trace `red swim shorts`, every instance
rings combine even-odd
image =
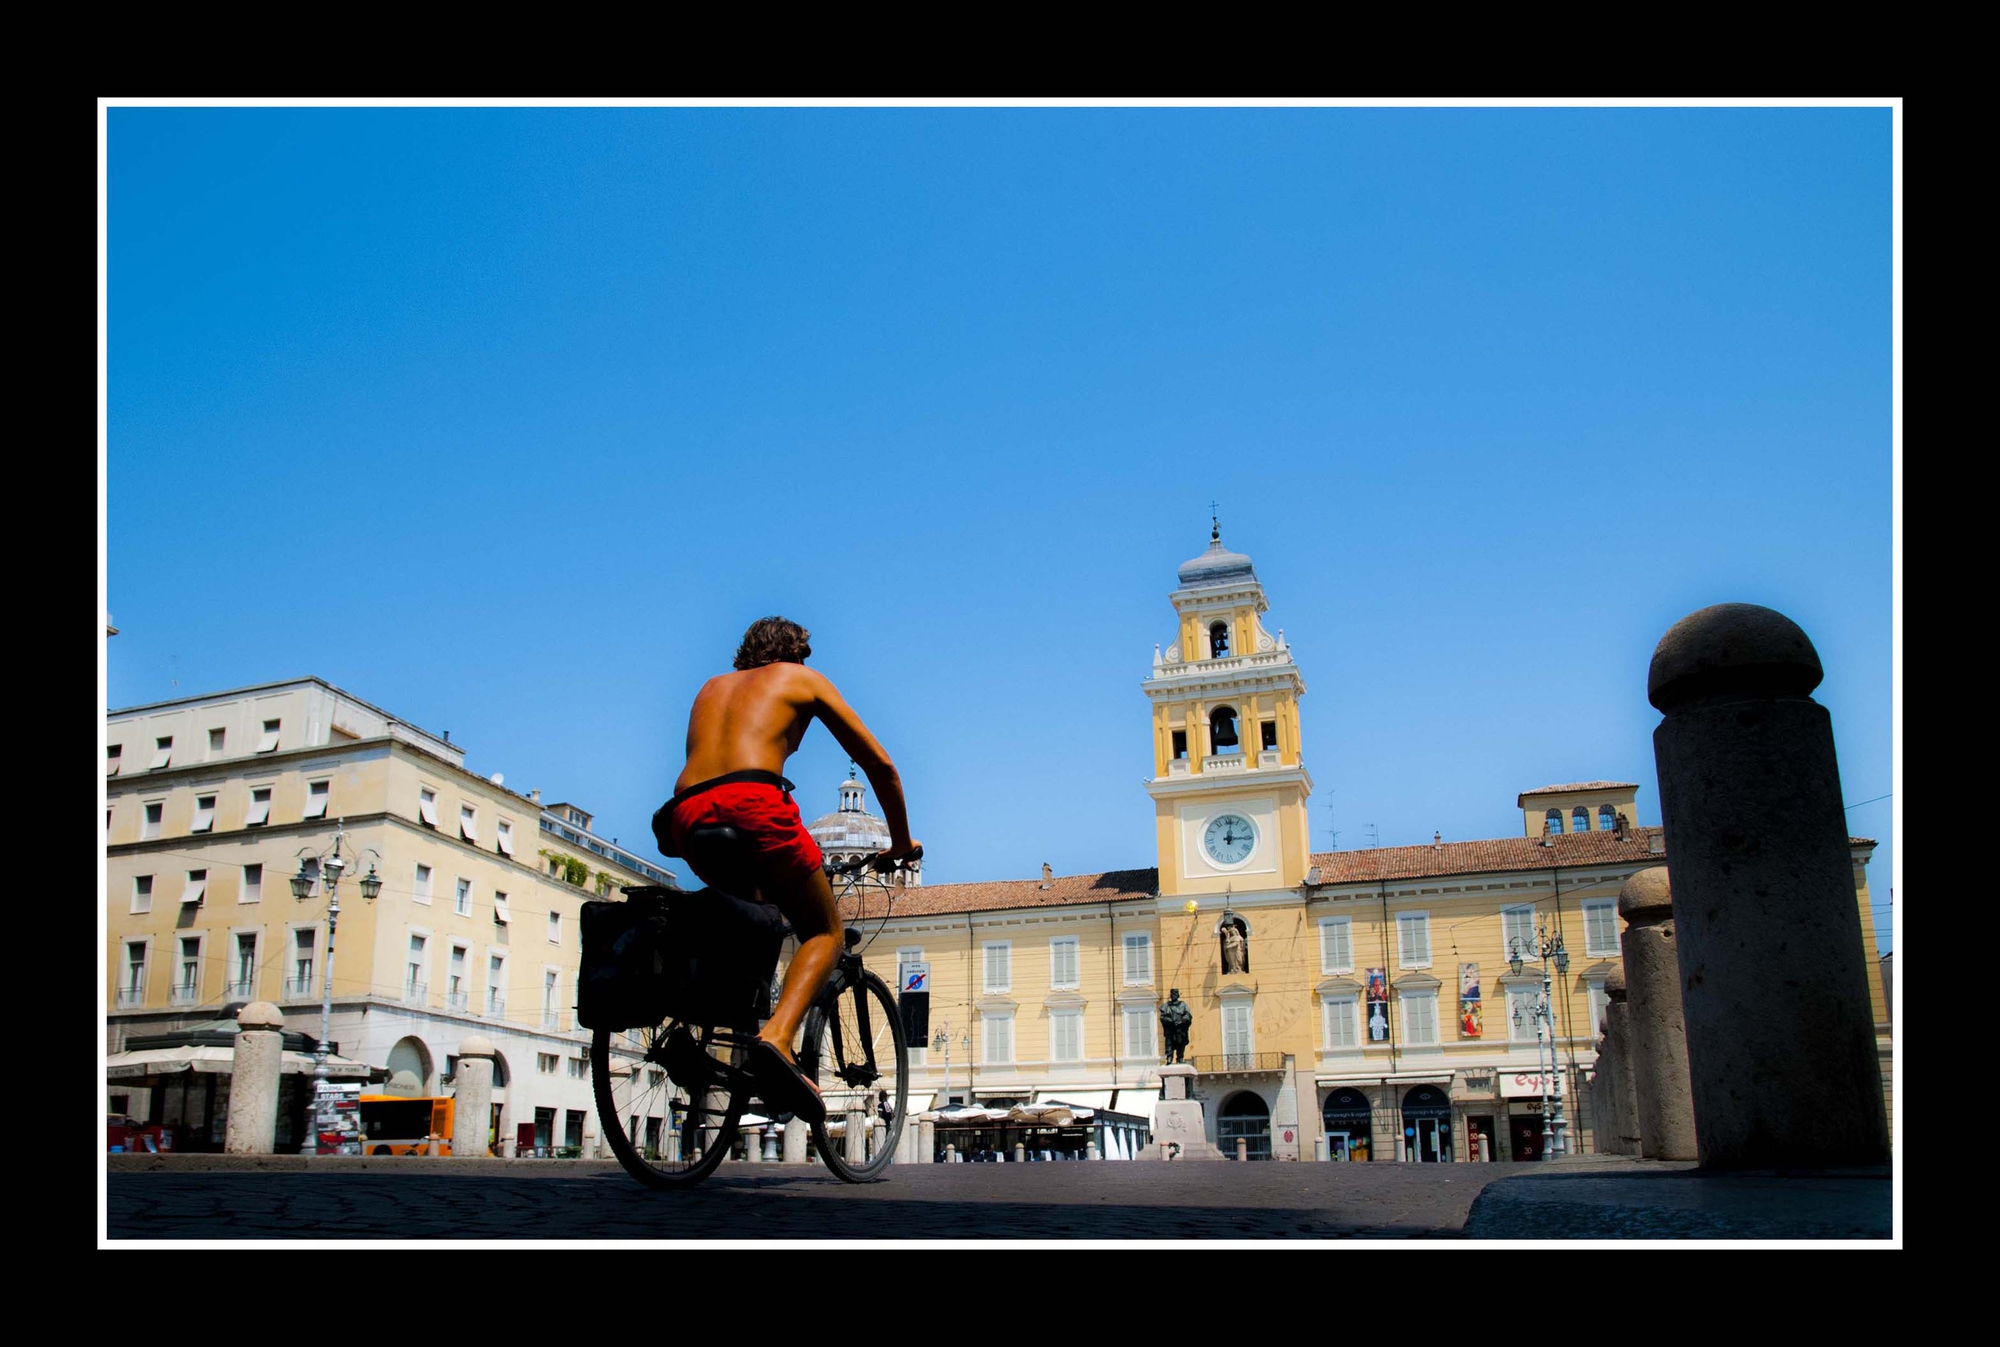
[[[785,876],[803,869],[820,869],[823,863],[822,851],[803,825],[799,809],[778,786],[756,782],[731,782],[700,791],[674,806],[669,815],[669,837],[676,855],[688,829],[705,826],[732,826],[749,840],[756,857],[757,878]],[[729,889],[735,876],[703,874],[690,859],[689,866],[707,886]]]

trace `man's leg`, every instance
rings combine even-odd
[[[792,1043],[807,1009],[826,983],[838,959],[842,941],[841,922],[827,875],[816,866],[797,870],[781,878],[769,878],[761,887],[762,896],[778,906],[792,926],[799,946],[787,969],[778,1003],[759,1036],[777,1048],[787,1061],[795,1061]]]

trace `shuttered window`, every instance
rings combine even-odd
[[[330,796],[330,781],[314,781],[308,784],[308,795],[303,816],[305,818],[324,818],[327,812]]]
[[[1430,951],[1428,925],[1428,915],[1424,913],[1399,914],[1397,919],[1399,940],[1400,962],[1402,967],[1419,967],[1428,966],[1430,962]]]
[[[432,867],[418,862],[415,867],[413,887],[413,897],[416,902],[428,905],[432,900]]]
[[[1248,1066],[1248,1059],[1253,1050],[1252,1006],[1247,1003],[1231,1003],[1223,1005],[1221,1014],[1223,1045],[1226,1066],[1233,1065],[1240,1069]]]
[[[270,752],[277,749],[281,722],[275,719],[263,721],[260,739],[256,751],[260,753]]]
[[[1515,986],[1507,988],[1508,1035],[1511,1042],[1534,1042],[1537,1037],[1535,1014],[1539,995],[1532,987]]]
[[[141,914],[150,912],[153,887],[153,876],[149,875],[135,876],[130,909],[131,913]]]
[[[989,942],[984,945],[985,957],[983,990],[987,992],[1002,992],[1011,990],[1011,942]]]
[[[1621,951],[1615,900],[1607,899],[1582,903],[1586,938],[1586,952],[1587,956],[1610,957],[1618,955]]]
[[[471,896],[472,882],[465,878],[458,878],[456,882],[455,911],[457,915],[470,915],[472,909]]]
[[[1357,1047],[1356,999],[1352,996],[1329,997],[1323,1004],[1324,1045],[1327,1050],[1347,1049]]]
[[[1401,1007],[1403,1013],[1404,1043],[1414,1046],[1432,1046],[1438,1043],[1436,1003],[1437,999],[1434,991],[1413,991],[1400,994]]]
[[[208,832],[213,829],[216,811],[216,795],[197,796],[191,831],[197,833]]]
[[[476,811],[470,806],[461,805],[459,824],[461,835],[464,839],[476,843],[478,840]]]
[[[245,819],[245,826],[260,826],[268,823],[271,800],[271,787],[252,789],[250,806]]]
[[[1149,933],[1126,934],[1123,940],[1124,958],[1124,982],[1130,984],[1150,984],[1153,978],[1151,962],[1151,941]]]
[[[501,853],[509,856],[513,856],[512,824],[506,820],[500,820],[497,824],[497,843],[498,849]]]
[[[421,821],[434,829],[437,825],[436,796],[434,791],[424,788],[420,788],[419,810]]]
[[[150,769],[159,769],[167,767],[171,760],[173,741],[171,736],[156,738],[156,749],[150,764]]]
[[[164,806],[163,802],[145,803],[143,810],[142,839],[157,839],[161,834]]]
[[[1602,982],[1593,981],[1588,985],[1590,1021],[1591,1029],[1590,1035],[1593,1041],[1602,1036],[1605,1020],[1605,1013],[1608,1006],[1608,996]]]
[[[1134,1058],[1145,1058],[1156,1054],[1153,1027],[1156,1014],[1149,1007],[1127,1008],[1123,1012],[1125,1055]]]
[[[1538,958],[1535,936],[1535,909],[1532,905],[1502,909],[1503,931],[1503,958],[1512,958],[1517,954],[1526,961]]]
[[[1078,984],[1078,939],[1074,937],[1057,937],[1050,940],[1050,984],[1052,988],[1075,988]]]
[[[1347,917],[1323,918],[1320,923],[1322,966],[1322,973],[1339,973],[1352,971],[1351,937],[1351,919]]]
[[[1082,1060],[1082,1014],[1078,1010],[1055,1011],[1051,1017],[1051,1059],[1058,1062],[1072,1062]]]
[[[987,1016],[982,1021],[984,1028],[984,1061],[989,1064],[1010,1063],[1013,1059],[1012,1030],[1012,1016]]]

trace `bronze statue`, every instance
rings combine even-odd
[[[1164,1060],[1168,1063],[1184,1063],[1192,1016],[1188,1004],[1180,1000],[1179,990],[1173,987],[1168,1001],[1161,1006],[1159,1016],[1163,1038]]]

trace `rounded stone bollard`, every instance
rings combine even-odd
[[[849,1109],[845,1115],[845,1125],[843,1129],[843,1154],[848,1161],[863,1165],[866,1161],[867,1132],[865,1115],[859,1109]]]
[[[945,1148],[946,1158],[946,1163],[958,1163],[958,1158],[956,1148],[954,1143],[947,1143]]]
[[[456,1158],[482,1158],[487,1157],[495,1047],[484,1035],[473,1034],[460,1042],[453,1115],[452,1156]]]
[[[918,1120],[919,1146],[919,1160],[923,1163],[931,1163],[936,1157],[935,1129],[935,1118],[923,1117]]]
[[[810,1137],[810,1125],[796,1115],[783,1125],[783,1159],[785,1163],[806,1164]]]
[[[1627,1056],[1631,1064],[1641,1153],[1646,1158],[1681,1160],[1698,1158],[1679,978],[1670,879],[1667,867],[1655,866],[1632,875],[1621,888],[1618,911],[1627,924],[1623,937],[1623,962],[1628,990],[1628,1025],[1631,1035]]]
[[[745,1145],[744,1159],[746,1163],[759,1163],[763,1158],[763,1136],[764,1128],[760,1125],[752,1125],[742,1129]]]
[[[242,1007],[237,1014],[238,1031],[233,1041],[232,1075],[225,1133],[225,1151],[231,1154],[266,1154],[273,1153],[282,1064],[283,1016],[275,1005],[258,1000]]]
[[[1625,974],[1622,967],[1614,967],[1605,978],[1605,991],[1607,996],[1605,1041],[1609,1075],[1607,1086],[1607,1113],[1613,1153],[1638,1155],[1640,1151],[1636,1097],[1634,1092],[1630,1046],[1630,1011]]]
[[[1100,1157],[1099,1149],[1095,1142],[1087,1144],[1086,1153],[1087,1160],[1098,1160]]]
[[[1237,1137],[1235,1147],[1235,1159],[1240,1162],[1248,1162],[1248,1155],[1247,1138]]]
[[[1830,716],[1809,695],[1825,674],[1804,630],[1771,608],[1724,603],[1689,614],[1661,637],[1649,669],[1648,698],[1665,717],[1653,733],[1665,836],[1676,894],[1675,931],[1699,1160],[1705,1168],[1871,1165],[1886,1161],[1889,1141],[1869,993],[1868,970]]]

